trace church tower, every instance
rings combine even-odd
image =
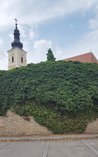
[[[17,67],[26,66],[27,64],[27,51],[26,53],[23,49],[23,45],[20,41],[20,33],[17,26],[17,19],[15,19],[15,29],[13,34],[14,36],[14,40],[11,44],[11,48],[12,47],[8,52],[8,69],[12,69]]]

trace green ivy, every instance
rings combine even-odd
[[[35,113],[32,114],[38,122],[46,126],[52,130],[52,126],[55,126],[54,132],[65,132],[63,130],[69,131],[70,129],[74,130],[83,131],[87,123],[83,117],[83,115],[81,119],[79,118],[81,114],[86,115],[91,122],[92,118],[98,117],[98,64],[90,63],[70,62],[60,61],[43,62],[38,64],[30,64],[25,67],[17,68],[12,70],[6,71],[0,71],[0,115],[5,115],[8,109],[13,108],[18,104],[21,108],[25,103],[28,109],[28,104],[33,102],[39,106],[39,110],[38,115],[42,113],[44,107],[47,109],[41,118]],[[49,115],[54,116],[50,114],[50,109],[56,116],[56,118],[52,117],[49,121]],[[31,112],[25,109],[25,113],[21,110],[25,114],[32,113],[32,108]],[[61,124],[62,118],[65,118],[64,122]],[[73,123],[73,118],[74,116],[76,119]],[[77,121],[77,117],[82,122]],[[77,125],[73,126],[75,121]],[[68,116],[67,121],[66,120],[66,116]],[[65,129],[64,125],[68,127]],[[70,121],[70,127],[68,126]],[[69,116],[69,121],[68,119]]]

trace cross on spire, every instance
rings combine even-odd
[[[15,19],[15,24],[17,24],[17,20],[18,21],[15,17],[14,21]]]
[[[17,21],[18,21],[15,17],[14,21],[15,19],[16,30],[17,28]]]

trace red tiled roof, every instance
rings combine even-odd
[[[97,59],[92,52],[88,52],[90,53],[87,53],[80,55],[69,58],[63,60],[68,61],[77,61],[84,62],[93,63],[97,63],[98,65],[98,60]]]

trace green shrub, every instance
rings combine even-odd
[[[81,115],[76,117],[71,117],[67,115],[62,116],[58,113],[52,109],[50,109],[42,105],[39,105],[33,102],[33,104],[29,103],[31,104],[19,105],[17,105],[10,109],[13,111],[22,116],[33,116],[35,120],[36,121],[40,124],[46,127],[51,131],[54,133],[60,133],[58,134],[67,133],[80,133],[84,132],[88,123],[89,122],[94,119],[92,118],[94,118],[95,114],[93,117],[92,114],[93,116],[92,112],[90,116],[90,113],[89,116],[88,116],[84,114]]]

